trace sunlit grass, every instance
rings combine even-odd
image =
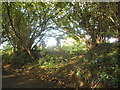
[[[3,78],[8,78],[16,76],[15,74],[10,74],[12,75],[7,75],[1,77]]]

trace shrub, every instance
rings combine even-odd
[[[2,57],[2,63],[5,64],[9,64],[11,62],[10,57],[10,55],[8,54],[3,54]]]
[[[16,53],[14,53],[12,54],[10,59],[11,59],[13,65],[16,66],[23,66],[23,65],[32,61],[31,57],[29,56],[27,52],[24,52],[20,51]]]
[[[83,78],[83,75],[85,79],[86,78],[88,77],[86,76],[89,71],[92,75],[92,77],[88,79],[92,81],[89,82],[91,82],[95,80],[95,82],[101,81],[99,82],[104,82],[106,83],[108,87],[114,87],[114,88],[119,86],[120,81],[119,77],[120,69],[118,66],[119,66],[117,62],[118,62],[117,49],[112,48],[111,51],[110,49],[108,53],[107,50],[103,50],[103,52],[101,48],[101,52],[100,52],[96,50],[95,49],[95,53],[94,50],[91,54],[85,55],[83,62],[83,63],[80,64],[78,70],[77,70],[79,77]],[[81,74],[78,72],[82,72],[82,74]]]

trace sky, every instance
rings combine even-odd
[[[47,48],[49,46],[55,46],[56,44],[57,43],[55,38],[53,37],[49,37],[48,39],[47,37],[46,44]],[[110,38],[109,41],[111,43],[115,42],[117,40],[114,38]],[[4,46],[8,43],[6,42],[0,45],[0,50],[3,49],[3,45]],[[73,41],[70,37],[70,39],[67,39],[66,42],[70,43],[71,41],[71,44],[74,40]]]
[[[47,39],[46,46],[46,47],[53,46],[55,46],[57,43],[55,38],[54,37],[50,37]]]
[[[55,38],[54,37],[50,37],[48,40],[48,42],[46,42],[47,46],[55,46],[56,44],[57,43]],[[114,38],[110,38],[108,41],[111,43],[115,42],[117,40]],[[66,40],[67,43],[71,43],[75,40],[70,38]]]

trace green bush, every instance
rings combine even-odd
[[[10,59],[10,54],[3,54],[2,57],[2,63],[5,64],[10,64],[11,60]]]
[[[3,60],[9,59],[10,55],[8,54],[3,54],[2,57]]]
[[[84,77],[85,78],[87,77],[87,73],[90,72],[91,72],[92,76],[92,77],[88,79],[95,80],[97,82],[99,80],[106,83],[108,87],[114,87],[114,88],[119,86],[120,81],[119,77],[120,73],[120,68],[117,66],[119,66],[118,63],[117,49],[113,48],[111,50],[110,49],[108,53],[107,50],[103,50],[103,52],[101,48],[101,52],[100,52],[96,50],[94,50],[91,54],[85,55],[85,56],[82,63],[79,65],[78,65],[79,67],[77,71],[78,72],[77,74],[82,78]]]
[[[20,52],[14,53],[12,54],[10,59],[11,59],[13,65],[14,63],[14,66],[22,66],[26,64],[27,63],[31,62],[32,60],[30,56],[29,56],[27,52],[23,52],[19,51]]]

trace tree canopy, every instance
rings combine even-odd
[[[3,69],[15,72],[22,75],[27,75],[37,77],[41,80],[39,83],[38,88],[44,84],[40,84],[41,81],[45,81],[44,86],[46,85],[46,80],[51,87],[87,87],[91,88],[104,87],[119,87],[120,80],[119,76],[120,72],[120,67],[119,69],[120,62],[118,59],[120,55],[118,51],[120,45],[120,41],[119,24],[120,13],[118,9],[120,4],[116,2],[2,2],[2,42],[9,43],[3,47],[2,54]],[[17,85],[26,85],[24,84],[15,84],[15,88]],[[110,42],[110,39],[114,39],[114,42]],[[8,78],[4,78],[8,80],[13,80]],[[58,86],[54,84],[57,82]],[[9,86],[14,86],[13,84]],[[49,45],[45,44],[49,43]],[[25,82],[30,80],[26,80]],[[31,83],[35,84],[34,82]]]

